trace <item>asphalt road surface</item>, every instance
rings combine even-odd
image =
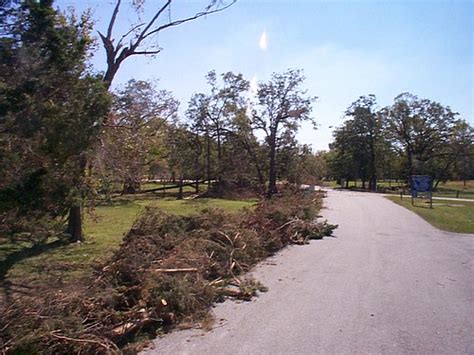
[[[474,354],[474,275],[473,270],[474,234],[455,234],[439,231],[416,215],[378,195],[349,192],[329,191],[326,206],[322,213],[330,222],[339,224],[334,237],[312,242],[308,245],[289,247],[256,268],[252,274],[270,289],[251,302],[237,303],[230,300],[212,309],[217,322],[209,333],[199,329],[177,331],[155,340],[154,347],[145,352],[151,354],[402,354]]]

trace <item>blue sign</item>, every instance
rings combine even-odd
[[[430,176],[424,175],[413,175],[411,179],[411,193],[413,197],[417,197],[418,192],[427,192],[431,191],[432,187],[432,179]]]

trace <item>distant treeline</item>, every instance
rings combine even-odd
[[[432,176],[435,184],[450,179],[466,180],[474,178],[474,131],[471,125],[448,107],[427,99],[421,99],[409,93],[403,93],[396,97],[392,105],[379,109],[374,95],[363,96],[349,106],[345,113],[347,120],[333,132],[334,140],[325,156],[327,164],[327,176],[344,181],[360,179],[364,187],[375,191],[378,179],[399,179],[406,180],[410,175],[421,174]]]

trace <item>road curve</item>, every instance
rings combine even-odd
[[[474,354],[474,299],[473,278],[474,234],[456,234],[439,231],[416,215],[379,195],[340,191],[329,191],[322,215],[331,222],[339,224],[335,237],[313,242],[306,246],[291,246],[260,265],[253,272],[255,277],[269,287],[269,291],[250,302],[238,303],[230,301],[217,305],[213,310],[216,320],[215,328],[209,332],[196,329],[174,332],[154,341],[154,346],[143,353],[148,354],[379,354]]]

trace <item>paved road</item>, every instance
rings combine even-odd
[[[473,278],[474,235],[445,233],[435,229],[416,215],[383,198],[379,195],[330,190],[323,216],[340,225],[333,238],[326,238],[306,246],[294,246],[286,249],[257,268],[253,274],[271,289],[253,301],[239,304],[229,301],[219,305],[214,310],[216,320],[215,329],[207,333],[197,329],[175,332],[155,341],[155,349],[147,350],[149,354],[401,354],[474,354],[474,299]]]

